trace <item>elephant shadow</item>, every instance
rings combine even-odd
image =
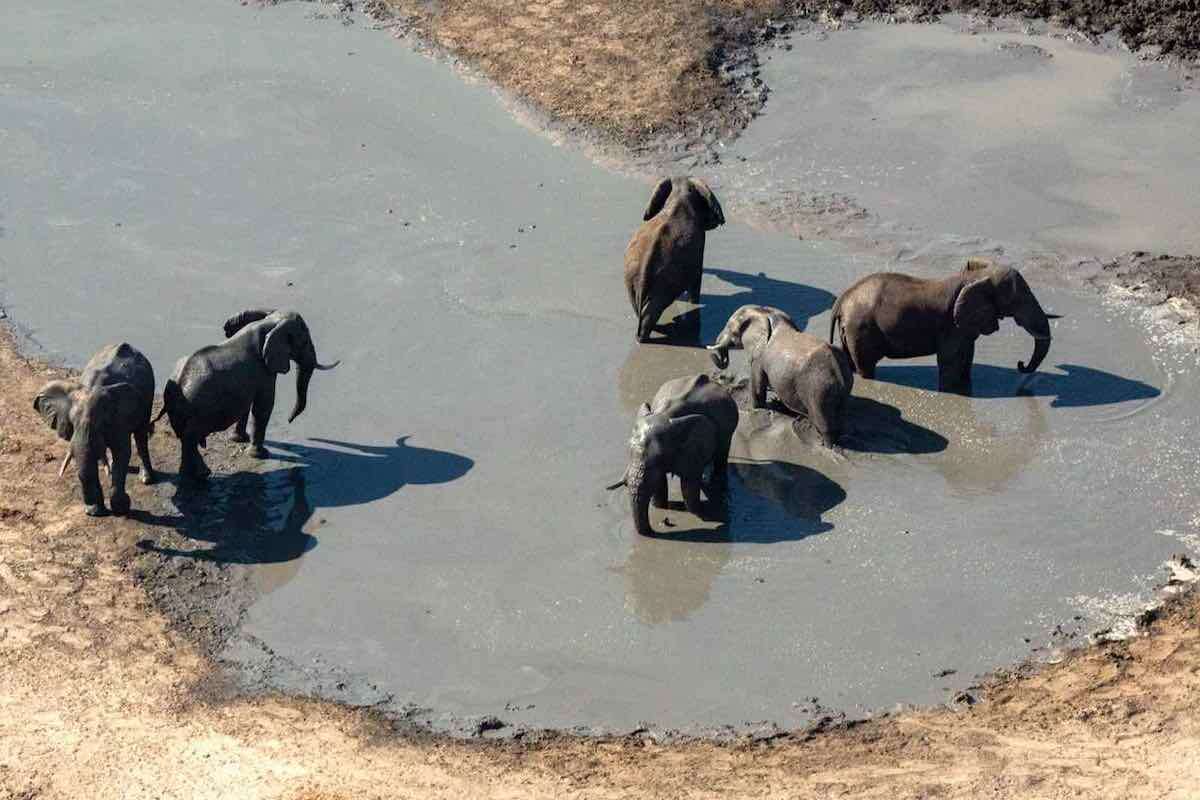
[[[805,331],[811,318],[832,308],[836,298],[832,293],[814,286],[769,277],[763,272],[753,274],[711,267],[705,271],[723,281],[746,290],[730,295],[702,294],[703,317],[700,326],[700,334],[704,342],[714,341],[731,315],[743,305],[765,305],[780,309],[790,316],[799,330]]]
[[[847,451],[888,455],[908,454],[917,455],[940,453],[947,449],[949,441],[945,436],[910,420],[905,419],[898,408],[871,398],[851,394],[847,400],[843,433],[838,442],[839,447]]]
[[[679,312],[678,302],[669,308],[656,328],[663,336],[652,339],[653,344],[692,347],[715,340],[732,314],[743,305],[765,305],[778,308],[790,315],[799,330],[805,330],[811,318],[831,308],[836,298],[833,294],[823,289],[799,283],[769,277],[763,272],[753,274],[718,268],[706,268],[704,272],[745,290],[731,295],[720,295],[702,292],[701,305]],[[672,310],[678,312],[668,319]]]
[[[473,459],[449,452],[409,446],[403,436],[392,446],[363,445],[327,439],[310,439],[333,447],[271,442],[273,460],[290,464],[280,468],[212,475],[203,485],[177,480],[171,502],[178,514],[162,515],[134,509],[130,516],[141,523],[174,528],[189,539],[213,543],[211,548],[186,550],[146,541],[138,543],[142,549],[167,555],[228,564],[290,565],[288,579],[298,568],[299,558],[317,546],[317,538],[306,531],[317,509],[357,505],[385,498],[406,485],[444,483],[460,478],[473,467]],[[287,580],[280,575],[268,579],[274,589]]]
[[[1161,390],[1142,381],[1122,377],[1109,372],[1079,365],[1059,364],[1057,368],[1062,374],[1040,371],[1032,375],[1024,374],[1015,369],[986,364],[975,364],[972,368],[972,397],[982,399],[996,399],[1016,396],[1055,397],[1050,406],[1056,408],[1086,407],[1152,399],[1161,395]],[[933,365],[913,365],[909,366],[879,366],[876,373],[876,379],[914,388],[937,391],[938,369]]]

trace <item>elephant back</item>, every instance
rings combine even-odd
[[[146,401],[147,414],[152,404],[155,388],[155,379],[152,366],[147,358],[139,351],[126,342],[105,346],[89,361],[80,378],[81,385],[90,390],[123,383],[133,386]]]

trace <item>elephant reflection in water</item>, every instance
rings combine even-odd
[[[965,494],[988,494],[1000,491],[1020,474],[1037,456],[1050,431],[1042,401],[1038,397],[1026,396],[980,400],[956,394],[926,391],[878,381],[860,381],[856,388],[863,395],[862,402],[872,402],[901,409],[905,424],[919,430],[934,431],[945,444],[940,448],[914,448],[908,452],[931,455],[929,462],[953,490]],[[874,435],[886,437],[888,432],[873,430],[869,417],[860,423],[853,440],[868,445]]]
[[[299,571],[303,555],[317,546],[317,538],[304,531],[313,517],[313,506],[310,502],[303,467],[244,471],[212,478],[207,486],[197,488],[185,484],[178,489],[171,501],[179,513],[178,517],[156,518],[135,511],[135,519],[174,526],[190,539],[211,543],[212,547],[183,550],[143,540],[141,547],[167,556],[182,557],[227,564],[256,565],[248,575],[259,595],[273,592],[293,579]]]
[[[677,506],[666,513],[671,526],[657,525],[661,532],[651,536],[632,535],[630,556],[619,570],[626,579],[626,607],[645,623],[652,624],[683,620],[707,602],[713,583],[732,556],[733,544],[769,544],[794,541],[831,530],[833,526],[821,518],[847,498],[843,488],[820,471],[796,460],[812,455],[792,432],[790,416],[761,414],[744,420],[734,435],[727,522],[702,521]],[[755,424],[756,420],[767,421],[766,426]],[[813,463],[823,463],[819,456]]]

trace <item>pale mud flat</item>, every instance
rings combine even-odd
[[[1141,62],[1110,44],[1092,45],[1071,37],[1024,34],[1009,22],[992,31],[978,21],[948,15],[943,23],[926,25],[865,23],[853,29],[795,37],[792,50],[769,50],[761,76],[773,90],[763,116],[727,152],[721,171],[729,190],[745,200],[775,205],[788,192],[849,194],[871,219],[850,221],[854,235],[885,244],[889,254],[901,260],[947,261],[986,250],[1018,262],[1038,256],[1066,259],[1110,256],[1131,250],[1189,253],[1200,251],[1200,168],[1194,143],[1200,124],[1200,78],[1194,70],[1157,62]]]
[[[223,655],[250,684],[375,705],[460,733],[492,714],[515,726],[626,730],[645,722],[695,732],[768,720],[790,727],[835,710],[857,715],[903,702],[938,702],[985,671],[1070,642],[1073,635],[1109,624],[1110,599],[1148,598],[1164,562],[1195,528],[1194,377],[1119,311],[1102,307],[1088,291],[1034,275],[1044,306],[1061,315],[1043,372],[1025,383],[1013,368],[1032,343],[1010,326],[978,347],[975,400],[937,394],[930,360],[885,364],[877,381],[860,381],[844,453],[809,447],[783,418],[748,413],[737,435],[728,523],[701,522],[676,509],[653,517],[661,538],[635,536],[622,495],[601,489],[621,475],[632,411],[667,378],[711,368],[702,349],[636,344],[620,275],[621,253],[648,197],[649,185],[610,173],[520,127],[491,92],[363,27],[313,23],[302,3],[261,10],[160,0],[106,5],[60,1],[11,10],[0,36],[0,300],[33,353],[80,365],[101,343],[125,339],[147,352],[163,382],[177,357],[218,339],[223,318],[247,306],[293,306],[307,317],[322,360],[343,359],[337,372],[316,376],[305,415],[286,426],[292,388],[284,377],[268,442],[278,458],[262,465],[246,459],[199,494],[164,484],[163,502],[186,513],[153,517],[188,533],[195,547],[174,557],[216,559],[248,574],[260,593]],[[734,307],[747,302],[778,305],[824,336],[833,297],[858,276],[890,264],[845,246],[763,233],[734,222],[710,235],[700,335],[709,341]]]

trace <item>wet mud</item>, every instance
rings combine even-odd
[[[471,736],[547,727],[598,733],[655,725],[692,734],[799,726],[835,710],[855,717],[902,703],[950,700],[982,674],[1124,618],[1153,588],[1166,559],[1196,545],[1193,355],[1155,348],[1135,316],[1101,303],[1080,280],[1034,268],[1025,273],[1055,322],[1053,350],[1037,376],[1016,372],[1032,343],[1009,324],[978,347],[972,399],[938,393],[932,359],[883,363],[876,381],[857,381],[846,438],[837,452],[814,446],[804,424],[774,410],[745,411],[735,440],[726,513],[698,520],[678,503],[652,516],[656,537],[636,536],[623,494],[602,489],[622,474],[632,411],[666,379],[713,369],[702,348],[742,303],[772,304],[823,336],[835,295],[862,274],[896,266],[879,251],[730,224],[710,234],[702,304],[676,304],[655,341],[637,346],[621,282],[620,257],[650,188],[522,129],[492,93],[366,29],[309,20],[307,7],[197,9],[194,4],[147,2],[84,22],[77,2],[22,8],[0,51],[0,182],[20,189],[3,197],[0,302],[19,327],[27,350],[78,365],[102,342],[126,339],[148,354],[162,379],[177,358],[220,337],[220,322],[243,307],[286,306],[302,310],[323,357],[344,363],[313,381],[308,410],[289,427],[277,414],[267,437],[273,459],[255,463],[215,436],[207,459],[217,474],[203,489],[164,483],[158,508],[140,510],[142,572],[152,597],[203,640],[245,688],[291,690],[374,707],[417,724]],[[741,172],[729,165],[719,193],[743,207],[799,184],[786,119],[774,119],[757,145],[752,127]],[[980,241],[963,238],[936,252],[915,248],[903,269],[934,275]],[[952,232],[967,215],[940,218],[937,204],[919,208],[922,223]],[[913,34],[938,60],[974,58]],[[736,353],[728,379],[740,397],[744,358]],[[921,197],[920,184],[894,184],[887,191]],[[1023,242],[1018,220],[997,234]]]

